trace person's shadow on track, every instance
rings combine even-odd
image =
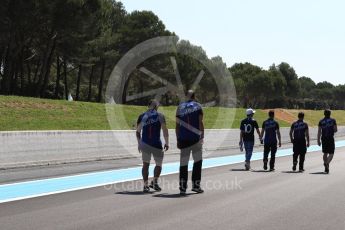
[[[260,173],[272,173],[272,171],[266,170],[251,170],[251,172]]]
[[[283,171],[280,173],[291,174],[302,174],[302,172],[298,171]]]
[[[153,197],[158,198],[183,198],[193,195],[197,194],[195,193],[187,193],[186,195],[182,196],[178,193],[174,194],[163,193],[159,194],[153,195]]]
[[[151,191],[147,193],[145,193],[142,191],[124,191],[120,192],[115,192],[116,195],[148,195],[152,194],[151,195],[155,193],[154,191]]]
[[[309,173],[312,175],[329,175],[324,172],[315,172],[313,173]]]
[[[230,171],[237,172],[244,172],[249,170],[243,169],[230,169]]]

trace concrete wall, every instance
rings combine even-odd
[[[0,169],[30,166],[67,163],[113,159],[118,159],[129,158],[138,156],[135,131],[30,131],[26,132],[0,132]],[[204,148],[210,151],[220,149],[225,149],[238,148],[239,130],[205,130],[205,143]],[[177,154],[176,141],[174,130],[169,130],[170,134],[170,143],[171,149],[166,154]],[[283,142],[287,143],[289,140],[288,135],[289,129],[282,129]],[[345,137],[345,128],[341,127],[338,136]],[[314,127],[311,131],[311,137],[315,140],[317,131]]]

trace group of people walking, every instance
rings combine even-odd
[[[247,118],[242,120],[240,128],[240,140],[239,144],[241,149],[245,148],[245,170],[251,170],[250,163],[255,143],[254,133],[256,129],[260,141],[264,146],[263,169],[268,171],[268,159],[270,153],[271,155],[269,166],[269,171],[275,171],[275,159],[278,147],[282,146],[279,124],[275,119],[275,114],[273,110],[269,111],[269,118],[263,122],[261,132],[260,131],[257,121],[253,118],[255,113],[253,109],[246,110]],[[291,125],[289,136],[290,136],[290,140],[293,145],[293,163],[292,170],[297,171],[297,164],[299,167],[299,172],[304,172],[304,164],[307,150],[310,146],[310,141],[309,126],[304,120],[305,114],[301,111],[298,115],[298,120]],[[323,159],[324,161],[325,173],[329,173],[329,165],[333,158],[335,150],[335,141],[334,136],[337,131],[337,124],[335,119],[331,118],[331,110],[324,110],[324,118],[319,123],[318,128],[317,141],[319,146],[322,146],[322,151],[324,154]]]
[[[195,99],[195,94],[191,89],[186,96],[186,101],[179,105],[176,112],[176,129],[177,147],[181,150],[180,158],[179,183],[180,195],[186,195],[188,180],[188,165],[191,154],[194,161],[192,175],[192,191],[199,193],[204,193],[200,185],[203,159],[202,148],[204,136],[203,111],[201,106]],[[138,149],[142,154],[143,165],[142,172],[144,183],[143,192],[148,193],[152,188],[156,191],[161,191],[158,181],[161,171],[164,152],[169,149],[169,136],[164,115],[158,112],[159,102],[155,100],[151,100],[149,104],[149,109],[144,113],[139,116],[137,123],[137,128],[136,133],[138,144]],[[156,165],[154,171],[154,177],[150,185],[148,179],[151,156],[153,156]],[[160,138],[161,129],[165,140],[164,148]]]
[[[194,161],[192,173],[192,191],[199,193],[204,192],[200,185],[201,179],[203,156],[202,149],[204,138],[203,110],[201,105],[195,99],[195,93],[190,89],[186,96],[186,101],[179,105],[176,112],[176,132],[177,146],[180,151],[179,186],[181,196],[186,195],[188,180],[188,164],[191,154]],[[158,112],[159,104],[158,100],[151,100],[147,111],[140,115],[137,121],[137,128],[136,133],[138,144],[138,150],[142,155],[143,164],[142,173],[144,183],[143,192],[146,193],[152,189],[156,191],[161,191],[158,180],[161,173],[164,154],[169,148],[169,135],[164,115]],[[246,112],[247,117],[241,122],[240,129],[240,147],[241,151],[245,150],[245,170],[251,170],[250,162],[255,144],[255,130],[259,138],[260,143],[264,145],[264,149],[263,166],[264,170],[275,171],[275,157],[278,149],[282,144],[279,124],[275,119],[275,114],[273,110],[268,113],[269,118],[263,122],[261,132],[257,122],[254,118],[255,111],[249,108]],[[292,124],[290,132],[290,138],[293,145],[293,171],[296,171],[298,164],[300,173],[304,171],[304,162],[307,149],[310,145],[309,128],[308,124],[304,120],[304,112],[298,113],[298,120]],[[337,127],[336,120],[331,118],[331,111],[326,109],[324,113],[325,117],[319,123],[318,135],[317,138],[319,147],[322,145],[325,173],[329,173],[329,165],[333,158],[335,147],[334,135],[337,131]],[[154,176],[152,182],[149,184],[149,168],[152,155],[155,162]],[[164,147],[161,140],[161,130],[163,131],[164,143]]]

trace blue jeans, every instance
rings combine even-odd
[[[253,152],[254,144],[254,142],[248,141],[249,142],[245,141],[244,144],[245,152],[246,152],[245,154],[246,162],[250,162]]]

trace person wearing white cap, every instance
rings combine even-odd
[[[241,131],[240,136],[240,140],[239,144],[242,152],[243,150],[243,145],[245,149],[245,168],[247,171],[251,169],[250,164],[250,162],[252,155],[255,142],[254,133],[255,129],[260,139],[260,132],[259,127],[257,121],[253,119],[254,113],[255,115],[255,110],[254,110],[250,108],[246,110],[247,119],[242,120],[240,128]]]

